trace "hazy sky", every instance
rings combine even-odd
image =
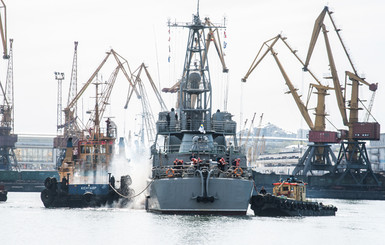
[[[63,106],[66,105],[72,64],[74,41],[79,41],[78,52],[78,90],[90,76],[105,56],[105,52],[112,48],[127,59],[132,68],[136,68],[143,62],[147,65],[156,83],[164,87],[171,87],[181,75],[187,35],[187,29],[174,29],[168,34],[167,20],[189,23],[196,10],[196,1],[178,0],[163,1],[147,0],[138,1],[116,0],[105,1],[97,0],[68,0],[64,1],[50,0],[4,0],[7,7],[8,38],[14,38],[15,129],[17,133],[56,134],[57,83],[53,76],[55,71],[65,72],[66,76],[63,86]],[[334,17],[359,73],[365,75],[367,82],[379,84],[372,113],[380,124],[385,123],[385,114],[382,106],[385,102],[385,86],[383,75],[385,51],[385,22],[383,18],[385,3],[381,0],[370,1],[358,0],[311,1],[307,0],[241,0],[237,1],[223,0],[200,0],[200,15],[202,19],[209,16],[213,23],[223,23],[223,17],[227,19],[226,38],[222,29],[221,38],[227,43],[225,60],[230,71],[228,75],[223,75],[215,51],[211,50],[209,59],[214,92],[214,109],[223,109],[224,100],[223,89],[229,84],[228,110],[238,122],[252,117],[253,113],[264,114],[264,123],[270,122],[294,132],[300,127],[307,128],[291,96],[283,93],[288,90],[272,57],[269,54],[249,78],[246,84],[241,84],[241,79],[245,74],[262,43],[280,33],[288,37],[288,42],[297,49],[300,57],[305,58],[315,20],[326,4],[334,11]],[[106,115],[115,117],[121,134],[136,129],[139,104],[137,100],[133,100],[128,110],[123,109],[128,86],[123,77],[119,75],[112,102],[115,108],[107,110]],[[282,44],[276,48],[283,65],[305,101],[309,80]],[[328,71],[326,54],[321,35],[312,60],[317,77],[322,78]],[[346,60],[331,28],[330,20],[326,19],[325,23],[330,32],[332,46],[336,49],[335,56],[336,62],[342,65],[339,69],[340,80],[344,82],[344,71],[350,68],[342,66]],[[332,123],[338,128],[342,128],[342,121],[337,109],[334,94],[331,90],[326,104]],[[361,86],[360,96],[362,100],[369,100],[371,96],[366,86]],[[84,97],[80,105],[85,111],[93,104],[90,97]],[[176,103],[173,96],[165,95],[166,103],[170,109]],[[4,83],[7,64],[2,60],[0,79]],[[107,68],[101,75],[107,80],[112,70]],[[152,99],[154,112],[158,109],[156,101]],[[166,61],[170,54],[171,62]],[[333,129],[328,123],[328,129]],[[322,80],[326,84],[331,82]]]

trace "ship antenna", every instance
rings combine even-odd
[[[197,0],[197,16],[199,16],[199,0]]]

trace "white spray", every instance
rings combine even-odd
[[[134,147],[125,151],[128,158],[125,156],[120,154],[115,156],[110,166],[110,173],[115,177],[116,181],[120,183],[120,176],[130,175],[132,182],[130,186],[135,192],[135,196],[143,191],[143,193],[135,197],[132,202],[131,201],[127,208],[139,209],[143,209],[144,205],[145,195],[146,191],[144,191],[148,185],[147,179],[148,181],[151,171],[151,163],[150,156],[149,147],[142,146],[144,147]]]

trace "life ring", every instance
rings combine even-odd
[[[244,173],[243,172],[242,168],[238,167],[236,168],[235,169],[233,172],[235,175],[239,177],[240,176]]]
[[[174,169],[172,168],[170,168],[166,170],[166,173],[167,177],[173,177],[175,173]]]

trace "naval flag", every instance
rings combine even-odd
[[[205,132],[203,124],[201,124],[198,130],[200,130],[198,131],[204,134],[205,134]]]

